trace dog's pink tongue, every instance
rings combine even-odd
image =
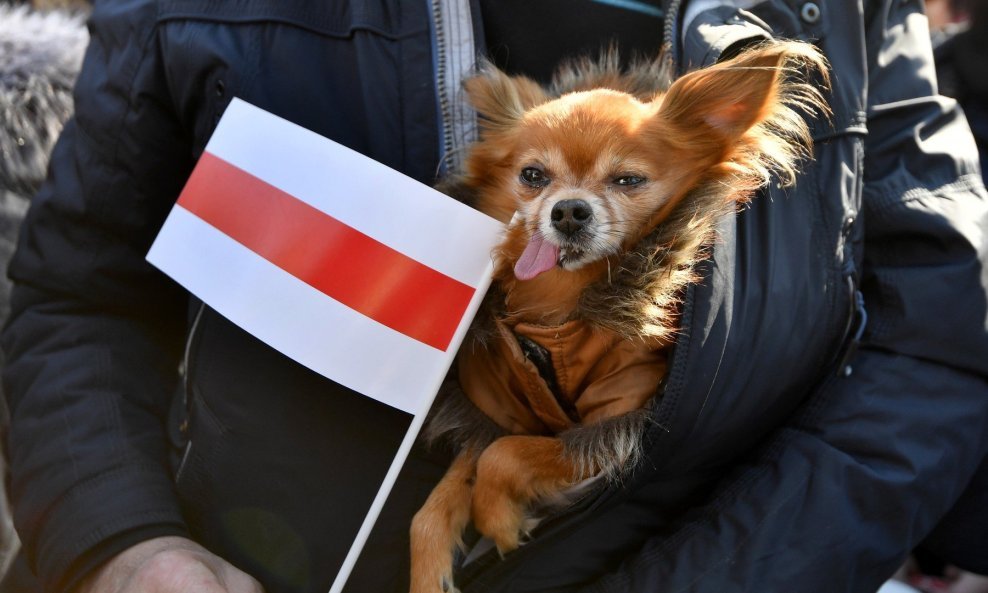
[[[534,278],[540,274],[551,269],[557,264],[559,256],[559,247],[545,240],[540,233],[536,232],[533,236],[515,265],[514,270],[516,277],[521,280],[528,280]]]

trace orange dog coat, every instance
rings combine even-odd
[[[667,367],[665,344],[652,340],[626,340],[614,333],[578,319],[551,328],[521,322],[511,327],[505,322],[498,320],[496,336],[487,344],[473,343],[461,349],[458,359],[459,380],[464,391],[476,406],[503,428],[515,434],[555,434],[579,424],[589,424],[639,409],[654,395]],[[556,375],[559,396],[553,392],[536,367],[523,353],[516,335],[532,340],[548,352]]]

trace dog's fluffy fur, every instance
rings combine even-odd
[[[697,281],[695,267],[714,238],[715,222],[772,180],[793,184],[799,160],[809,156],[810,138],[804,115],[827,111],[820,94],[807,78],[828,84],[825,60],[811,46],[793,42],[766,42],[714,67],[690,73],[673,82],[662,58],[622,70],[614,53],[564,66],[547,90],[525,77],[510,77],[488,64],[465,87],[482,120],[482,139],[471,148],[463,174],[446,181],[443,189],[506,223],[518,212],[495,256],[495,283],[464,347],[473,356],[494,356],[498,324],[519,322],[553,327],[576,320],[647,350],[672,342],[680,296],[687,284]],[[472,404],[480,394],[465,394],[454,372],[442,394],[424,433],[429,440],[445,440],[460,451],[452,466],[412,523],[412,593],[447,591],[452,588],[452,555],[469,520],[504,553],[517,547],[533,503],[558,498],[568,486],[599,473],[617,481],[638,460],[650,407],[578,422],[557,434],[512,434]],[[575,229],[557,212],[563,199],[587,204]],[[557,258],[552,266],[541,251],[535,272],[519,259],[531,261],[535,243]]]

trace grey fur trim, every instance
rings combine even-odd
[[[88,39],[83,15],[58,11],[34,12],[25,6],[15,7],[0,3],[0,187],[25,195],[33,194],[44,178],[50,151],[66,119],[72,114],[73,106],[71,93]]]
[[[468,450],[481,451],[496,439],[509,434],[473,404],[455,380],[446,380],[429,414],[422,432],[422,436],[428,446],[445,445],[450,446],[458,452]]]
[[[639,463],[643,454],[643,439],[645,432],[651,423],[651,408],[656,399],[654,398],[643,408],[593,424],[577,426],[563,432],[558,435],[563,444],[565,453],[576,465],[580,475],[585,478],[600,474],[612,481],[619,481]]]
[[[736,204],[729,197],[732,192],[725,184],[716,183],[700,187],[688,194],[667,219],[629,253],[625,254],[606,279],[596,283],[582,294],[578,309],[578,316],[617,333],[627,339],[648,338],[671,340],[678,327],[675,320],[683,291],[689,283],[698,281],[695,266],[707,256],[707,247],[714,239],[716,221],[722,216],[734,211]]]

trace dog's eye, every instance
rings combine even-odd
[[[522,169],[520,176],[520,180],[527,185],[534,187],[543,187],[551,181],[544,171],[534,167],[527,167]]]
[[[622,186],[635,186],[643,183],[647,180],[643,177],[631,175],[626,175],[615,178],[613,181],[614,184]]]

